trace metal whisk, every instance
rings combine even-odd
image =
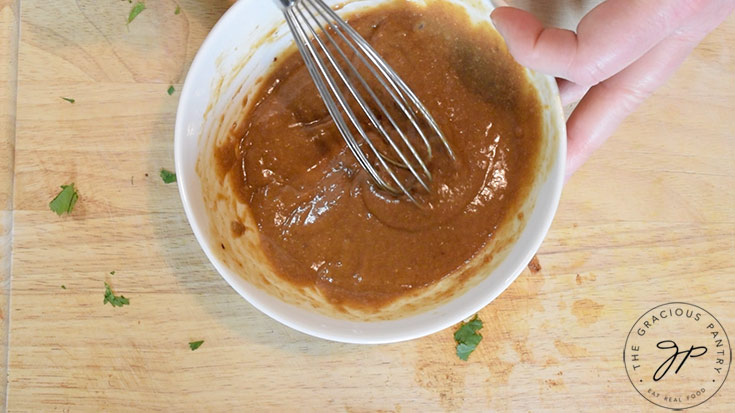
[[[357,160],[379,187],[397,195],[402,193],[415,202],[406,181],[399,178],[392,166],[406,169],[426,191],[430,191],[429,183],[433,180],[426,163],[432,158],[431,137],[438,137],[453,160],[454,154],[438,125],[417,97],[366,40],[360,35],[321,0],[274,0],[282,10],[298,49],[328,111],[349,148]],[[386,102],[381,101],[363,76],[347,56],[351,51],[367,70],[366,76],[372,76],[391,99]],[[388,107],[398,108],[395,112],[400,116],[404,116],[420,138],[414,140],[425,146],[423,151],[412,144],[409,134],[398,126],[399,120],[389,112]],[[380,149],[365,130],[371,127],[383,139],[393,156]],[[355,111],[348,103],[349,95],[370,122],[366,125],[361,124]],[[372,163],[368,155],[371,151],[377,163]],[[359,139],[351,132],[350,124],[357,133]],[[380,118],[386,119],[388,125],[384,125]],[[339,46],[340,39],[346,48]],[[368,147],[370,152],[365,152],[364,146]],[[343,87],[350,95],[342,92]]]

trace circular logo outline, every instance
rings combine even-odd
[[[667,409],[677,411],[696,407],[706,402],[716,395],[722,387],[727,379],[732,363],[732,343],[731,343],[724,327],[720,321],[711,313],[700,306],[681,301],[676,301],[658,305],[644,312],[633,324],[626,338],[623,353],[623,364],[629,381],[638,394],[646,400],[656,406]],[[724,378],[716,390],[708,397],[700,402],[691,406],[681,407],[669,407],[661,405],[647,398],[637,387],[630,376],[626,359],[626,353],[628,349],[628,342],[633,331],[640,321],[648,314],[660,307],[668,306],[673,304],[681,304],[693,307],[703,311],[715,320],[722,329],[722,331],[727,341],[730,357],[727,369]]]

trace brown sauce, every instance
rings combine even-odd
[[[404,1],[350,16],[349,23],[364,36],[414,90],[436,120],[457,156],[454,163],[438,145],[429,166],[433,175],[432,194],[421,194],[423,207],[376,189],[349,151],[326,110],[297,51],[279,57],[250,110],[227,143],[215,149],[215,159],[220,179],[230,179],[239,201],[249,205],[258,228],[262,246],[275,272],[286,281],[299,286],[315,287],[331,302],[345,307],[376,308],[457,272],[486,245],[502,223],[514,217],[533,177],[541,139],[541,111],[538,98],[520,66],[513,61],[497,35],[487,26],[474,26],[458,8],[434,1],[424,8]],[[240,236],[245,229],[239,223],[232,223],[232,237]]]

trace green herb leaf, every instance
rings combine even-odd
[[[174,94],[175,90],[174,86],[172,85],[168,88],[167,92],[169,96]]]
[[[180,6],[177,5],[177,6],[175,10],[175,15],[179,15],[181,13],[181,9]]]
[[[76,103],[75,102],[75,99],[71,98],[63,97],[60,98],[72,104]]]
[[[65,285],[61,285],[61,288],[66,290],[66,286]]]
[[[140,1],[138,1],[132,8],[129,14],[129,16],[127,22],[129,24],[146,8],[144,3]]]
[[[201,341],[197,341],[189,342],[189,346],[192,351],[197,350],[204,342],[204,340],[199,340]]]
[[[471,321],[463,324],[455,333],[454,336],[455,341],[460,342],[464,342],[470,337],[474,335],[477,331],[483,327],[482,321],[477,318],[476,314]]]
[[[164,183],[169,184],[177,181],[176,174],[167,170],[163,168],[162,168],[160,172],[160,175]]]
[[[49,204],[50,209],[58,215],[60,216],[65,213],[71,213],[79,197],[73,182],[69,185],[61,185],[62,190]]]
[[[114,270],[110,272],[110,275],[115,275],[116,271]]]
[[[454,334],[454,338],[457,343],[456,351],[459,358],[467,362],[469,356],[476,348],[482,339],[482,335],[476,332],[483,327],[482,321],[475,315],[472,320],[462,325]]]
[[[476,345],[469,345],[462,343],[461,343],[457,345],[456,351],[457,355],[461,360],[466,361],[467,361],[470,354],[476,349]]]
[[[103,303],[103,305],[109,302],[113,307],[121,307],[125,305],[129,305],[129,300],[122,295],[118,296],[114,295],[108,283],[105,281],[105,293]]]

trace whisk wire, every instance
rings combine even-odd
[[[311,41],[303,26],[307,26],[312,33],[317,43],[324,51],[332,66],[340,76],[345,84],[351,87],[349,83],[343,76],[344,74],[335,63],[333,59],[314,29],[308,22],[302,11],[294,6],[294,16],[300,15],[304,25],[297,25],[301,40],[306,39],[305,45],[308,50],[310,62],[314,62],[323,76],[317,80],[315,77],[315,83],[321,83],[319,80],[325,81],[332,93],[332,96],[337,100],[354,127],[365,142],[376,155],[378,161],[391,178],[394,183],[399,187],[401,192],[407,195],[411,200],[415,202],[415,198],[413,197],[379,153],[373,142],[369,138],[354,112],[347,102],[337,83]],[[359,152],[361,157],[366,158],[363,152],[359,149],[359,145],[354,138],[349,132],[343,135],[346,141],[354,143],[350,147],[351,150]],[[377,178],[376,181],[385,188],[394,193],[400,193],[397,189],[385,182],[376,171]],[[331,109],[328,107],[331,115],[334,116]],[[370,172],[376,170],[371,166]],[[334,110],[339,112],[335,105]]]
[[[419,126],[413,110],[409,108],[410,105],[401,93],[399,88],[394,82],[387,71],[392,71],[392,68],[377,65],[380,74],[374,69],[372,64],[363,55],[362,48],[359,50],[353,45],[341,31],[330,22],[331,28],[340,36],[372,74],[380,83],[382,87],[386,90],[399,108],[408,119],[421,138],[427,150],[427,157],[429,160],[433,157],[432,148],[427,137],[421,127]],[[317,5],[321,8],[324,13],[331,15],[333,20],[336,15],[329,7],[319,1]],[[360,41],[364,41],[364,45],[372,50],[372,47],[361,37],[355,39],[359,46]],[[343,22],[336,20],[338,24]],[[386,81],[391,84],[387,86]],[[399,92],[397,95],[394,90]]]
[[[293,23],[296,18],[291,8],[288,8],[283,11],[286,16],[286,22],[294,36],[297,37],[296,46],[305,61],[308,72],[313,79],[317,79],[319,75],[316,64],[306,48],[310,45],[308,37],[301,27]],[[349,128],[331,96],[325,83],[314,81],[315,84],[329,112],[342,136],[350,136]],[[361,150],[357,142],[353,139],[345,139],[347,145],[361,166],[375,179],[377,184],[381,186],[387,186],[387,184],[377,172]]]
[[[429,192],[429,182],[433,179],[426,162],[432,158],[432,146],[424,128],[427,124],[433,135],[439,138],[451,158],[456,159],[453,151],[435,121],[418,98],[394,71],[362,37],[321,0],[275,0],[282,10],[308,71],[340,133],[361,167],[366,170],[377,185],[395,194],[404,193],[411,201],[418,203],[410,191],[389,164],[409,170],[416,182]],[[411,142],[408,135],[399,125],[396,119],[344,51],[351,51],[372,77],[390,97],[398,113],[402,113],[416,132],[426,149],[425,160]],[[398,158],[388,155],[377,147],[361,123],[342,88],[346,88],[348,94],[367,118],[372,127]],[[377,163],[371,162],[364,150],[363,144],[369,147]],[[359,142],[353,134],[353,129],[364,143]],[[340,46],[338,38],[346,45],[347,50]],[[392,135],[397,135],[402,145],[398,144]],[[363,93],[368,95],[371,105],[367,102]],[[352,82],[356,81],[361,87],[361,91]],[[384,171],[382,175],[377,169],[377,165]],[[386,181],[384,173],[390,178],[390,183]],[[386,128],[388,124],[393,129],[389,132]],[[388,120],[385,125],[381,118]],[[375,108],[382,117],[376,115]]]
[[[373,67],[373,66],[342,32],[334,22],[326,16],[324,10],[318,9],[319,13],[327,22],[332,29],[349,47],[352,51],[391,97],[396,105],[410,122],[421,138],[425,146],[429,161],[432,157],[432,148],[426,136],[416,120],[414,111],[408,108],[408,104],[403,96],[394,92],[397,88],[384,73],[379,74]],[[392,126],[400,135],[403,141],[407,146],[419,164],[429,180],[433,179],[423,160],[408,140],[406,136],[402,131],[395,123],[389,113],[385,108],[380,100],[372,93],[370,94],[379,105],[384,114],[388,116]],[[406,166],[387,157],[388,161],[402,167]],[[350,61],[346,60],[353,72],[357,71]],[[321,7],[325,6],[322,2],[317,2],[316,6]],[[373,90],[363,83],[363,85],[370,93]],[[386,85],[386,80],[392,84],[392,86]],[[344,57],[344,53],[339,49],[340,54]],[[327,6],[327,10],[332,11]],[[362,82],[362,76],[360,78]]]
[[[339,55],[350,70],[355,79],[357,79],[367,92],[405,144],[424,172],[430,179],[431,175],[421,157],[381,101],[376,95],[359,72],[333,38],[313,13],[306,5],[307,1],[304,8]],[[325,52],[327,58],[332,65],[342,81],[375,128],[379,130],[384,136],[390,136],[389,132],[385,129],[363,97],[349,81],[346,74],[327,51],[327,47],[319,37],[316,30],[310,26],[316,41]],[[391,139],[385,139],[404,164],[398,164],[409,169],[423,187],[429,192],[430,188],[395,142]],[[384,156],[374,145],[368,144],[377,156]]]
[[[391,81],[392,86],[406,94],[414,105],[426,119],[433,130],[440,139],[451,157],[455,159],[454,153],[444,135],[441,131],[438,125],[426,108],[414,93],[388,64],[358,32],[344,21],[330,8],[322,0],[317,0],[312,2],[317,4],[322,10],[346,32],[347,32],[359,47],[380,70],[382,74]]]

